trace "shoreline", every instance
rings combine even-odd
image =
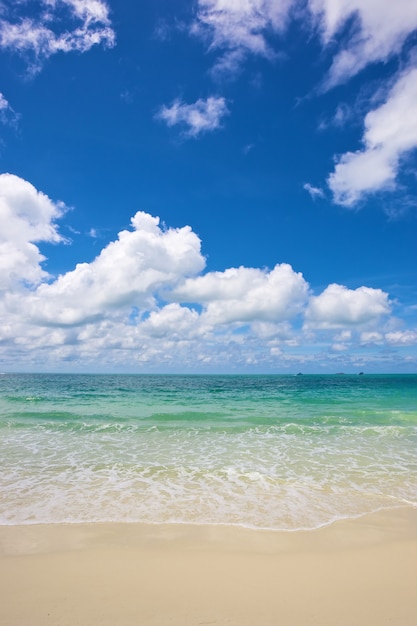
[[[50,528],[63,527],[95,528],[106,527],[135,527],[142,530],[154,528],[164,529],[173,528],[183,528],[187,529],[198,528],[212,528],[227,529],[245,532],[266,533],[276,534],[283,533],[313,533],[332,526],[346,523],[349,524],[364,518],[395,516],[397,512],[401,516],[413,515],[412,510],[417,511],[417,502],[407,502],[394,506],[383,506],[377,509],[351,515],[337,517],[313,527],[279,527],[259,526],[241,523],[223,522],[217,522],[183,521],[179,520],[169,521],[140,521],[129,519],[111,520],[107,519],[86,521],[82,520],[40,521],[6,522],[0,521],[0,557],[1,553],[2,529],[17,527],[21,529],[33,527],[39,528],[44,527]]]
[[[363,623],[369,626],[413,626],[417,621],[417,507],[401,507],[333,523],[313,530],[275,531],[216,525],[108,523],[0,526],[0,626],[72,626],[76,624],[83,626],[190,626],[198,624],[276,626],[356,626]]]

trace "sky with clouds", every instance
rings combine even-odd
[[[136,3],[108,0],[0,0],[0,371],[230,373],[417,372],[417,8],[414,0],[143,0]]]

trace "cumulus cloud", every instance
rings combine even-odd
[[[350,330],[343,330],[343,331],[337,334],[336,334],[334,338],[335,342],[342,342],[340,343],[350,342],[352,338],[352,331]]]
[[[65,212],[65,205],[60,202],[54,202],[28,182],[14,175],[5,173],[0,175],[0,290],[9,289],[13,286],[20,285],[24,282],[34,285],[39,284],[47,275],[41,264],[45,259],[36,244],[38,242],[62,242],[63,238],[58,231],[56,220]]]
[[[363,138],[364,149],[356,152],[347,152],[341,156],[328,180],[328,184],[334,195],[335,202],[348,207],[354,206],[364,195],[383,189],[394,189],[402,157],[417,147],[417,68],[412,67],[406,69],[391,88],[384,103],[376,109],[369,112],[365,118],[365,130]]]
[[[145,335],[154,338],[165,338],[169,336],[172,340],[185,339],[189,339],[203,332],[200,322],[199,315],[195,310],[181,306],[177,303],[171,303],[156,311],[152,311],[147,319],[141,324],[140,329]]]
[[[205,304],[204,318],[211,324],[219,324],[260,320],[277,322],[292,318],[300,313],[307,299],[308,293],[308,286],[301,273],[296,273],[289,264],[280,264],[270,271],[243,267],[227,269],[223,272],[212,272],[194,279],[189,279],[180,287],[173,291],[173,297],[182,302],[196,302]]]
[[[200,252],[200,240],[188,227],[164,230],[159,227],[159,218],[153,217],[143,212],[138,212],[131,220],[132,230],[125,230],[120,232],[116,241],[110,242],[92,262],[78,264],[75,269],[59,277],[51,284],[40,285],[29,302],[33,319],[46,324],[71,325],[93,321],[121,311],[125,313],[135,306],[145,309],[154,309],[156,295],[161,288],[174,284],[185,276],[195,274],[203,269],[205,262]]]
[[[43,268],[44,257],[39,247],[43,242],[63,244],[56,222],[64,216],[65,204],[53,201],[28,182],[10,173],[0,177],[0,360],[11,367],[61,369],[68,364],[69,369],[91,367],[95,369],[142,368],[164,370],[196,371],[200,366],[231,371],[249,367],[298,368],[321,359],[327,345],[327,358],[334,358],[336,353],[348,363],[355,345],[365,352],[377,345],[397,346],[398,351],[417,342],[417,331],[390,323],[390,302],[385,292],[367,287],[350,290],[334,283],[316,297],[302,275],[285,262],[270,269],[240,267],[204,273],[205,260],[201,252],[201,241],[190,227],[170,228],[161,225],[159,218],[140,211],[134,215],[129,228],[120,232],[90,263],[83,263],[57,277],[50,276]]]
[[[102,0],[40,0],[38,9],[33,16],[22,15],[22,9],[26,3],[16,3],[6,0],[2,5],[2,10],[0,22],[0,48],[22,55],[28,60],[30,70],[34,72],[39,71],[44,61],[57,52],[69,52],[73,51],[86,52],[95,45],[100,44],[111,48],[115,42],[115,35],[111,25],[107,4]]]
[[[352,326],[366,325],[376,321],[383,315],[388,315],[391,309],[388,294],[379,289],[375,289],[367,287],[360,287],[355,290],[351,290],[342,285],[330,284],[320,295],[311,297],[306,313],[306,319],[307,327],[323,329],[342,328]]]
[[[406,329],[408,330],[403,330],[395,331],[387,333],[385,337],[388,344],[393,345],[400,346],[417,345],[417,330]]]
[[[289,320],[282,322],[276,322],[262,321],[255,320],[251,325],[255,335],[263,339],[272,340],[277,340],[287,345],[296,345],[297,341],[293,335],[293,329]]]
[[[185,135],[192,137],[196,137],[202,133],[218,129],[221,125],[222,118],[230,113],[229,112],[225,98],[212,96],[206,99],[198,99],[195,103],[189,104],[182,103],[180,100],[175,100],[171,106],[162,106],[156,117],[161,119],[170,127],[177,125],[185,127]]]
[[[384,337],[382,333],[377,331],[365,331],[360,334],[360,339],[361,343],[365,345],[368,344],[382,344],[384,339]]]

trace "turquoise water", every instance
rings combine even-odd
[[[278,529],[314,528],[337,519],[360,515],[371,511],[417,503],[417,375],[247,376],[169,376],[0,374],[0,524],[63,522],[122,521],[229,524]]]

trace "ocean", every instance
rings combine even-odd
[[[222,524],[283,530],[310,529],[377,510],[417,504],[417,375],[258,375],[254,376],[2,374],[0,378],[0,524],[119,522]]]

